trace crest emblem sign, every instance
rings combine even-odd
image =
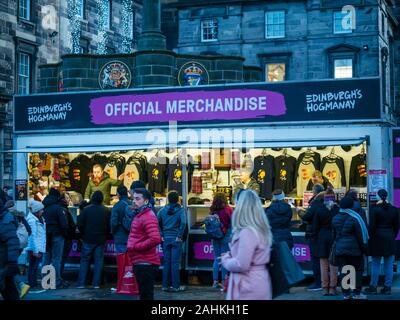
[[[178,76],[178,82],[180,86],[190,86],[209,85],[209,76],[206,68],[201,64],[197,62],[191,61],[192,62],[185,63],[180,69]]]
[[[104,65],[101,70],[99,74],[99,85],[102,90],[113,89],[124,89],[129,88],[132,79],[131,72],[128,66],[124,63],[120,61],[113,61]]]

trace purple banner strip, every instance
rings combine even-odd
[[[210,242],[197,242],[193,244],[194,254],[195,259],[202,260],[214,260],[214,256],[212,243]]]
[[[294,244],[293,248],[292,249],[292,253],[294,256],[296,261],[299,262],[304,262],[311,261],[310,247],[308,245],[300,244]]]
[[[400,189],[394,189],[394,205],[395,207],[400,208]]]
[[[396,178],[400,178],[400,157],[394,157],[393,160],[393,177]]]
[[[188,121],[221,120],[232,120],[251,119],[269,116],[278,116],[286,114],[286,107],[284,97],[282,94],[266,90],[244,89],[239,90],[211,91],[178,92],[155,94],[145,94],[113,96],[92,99],[90,103],[90,107],[92,119],[90,120],[95,124],[123,124],[149,122]]]

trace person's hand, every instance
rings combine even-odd
[[[126,173],[122,173],[118,178],[118,180],[124,180],[125,174]]]

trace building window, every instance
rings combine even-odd
[[[29,94],[30,92],[30,77],[31,71],[30,73],[31,58],[29,54],[19,52],[18,57],[18,94]]]
[[[383,37],[385,37],[385,16],[382,12],[381,17],[381,28]]]
[[[85,18],[85,0],[77,0],[78,4],[77,3],[78,7],[78,16],[83,19]]]
[[[285,12],[282,10],[278,11],[269,11],[265,13],[265,24],[266,28],[265,32],[266,38],[280,38],[285,37]]]
[[[19,0],[19,17],[24,19],[26,20],[30,20],[31,12],[31,1],[29,0]]]
[[[216,41],[218,40],[218,21],[215,19],[211,19],[209,20],[205,20],[201,21],[201,41],[203,42]]]
[[[333,33],[335,34],[352,33],[352,28],[351,26],[353,25],[352,16],[347,13],[348,12],[336,11],[338,12],[334,12],[334,22],[333,24],[334,28]]]
[[[334,62],[334,78],[337,79],[348,78],[352,78],[353,76],[353,60],[351,59],[335,59]]]
[[[285,71],[286,67],[285,63],[269,63],[267,64],[266,65],[266,81],[269,82],[284,81],[285,79]]]

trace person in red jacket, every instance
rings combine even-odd
[[[155,248],[161,243],[161,236],[159,230],[157,218],[152,209],[150,203],[151,196],[150,192],[143,188],[133,190],[133,205],[137,213],[133,220],[131,227],[127,245],[127,249],[129,257],[133,265],[134,274],[137,281],[141,300],[154,300],[154,290],[155,274],[160,264],[160,258]]]

